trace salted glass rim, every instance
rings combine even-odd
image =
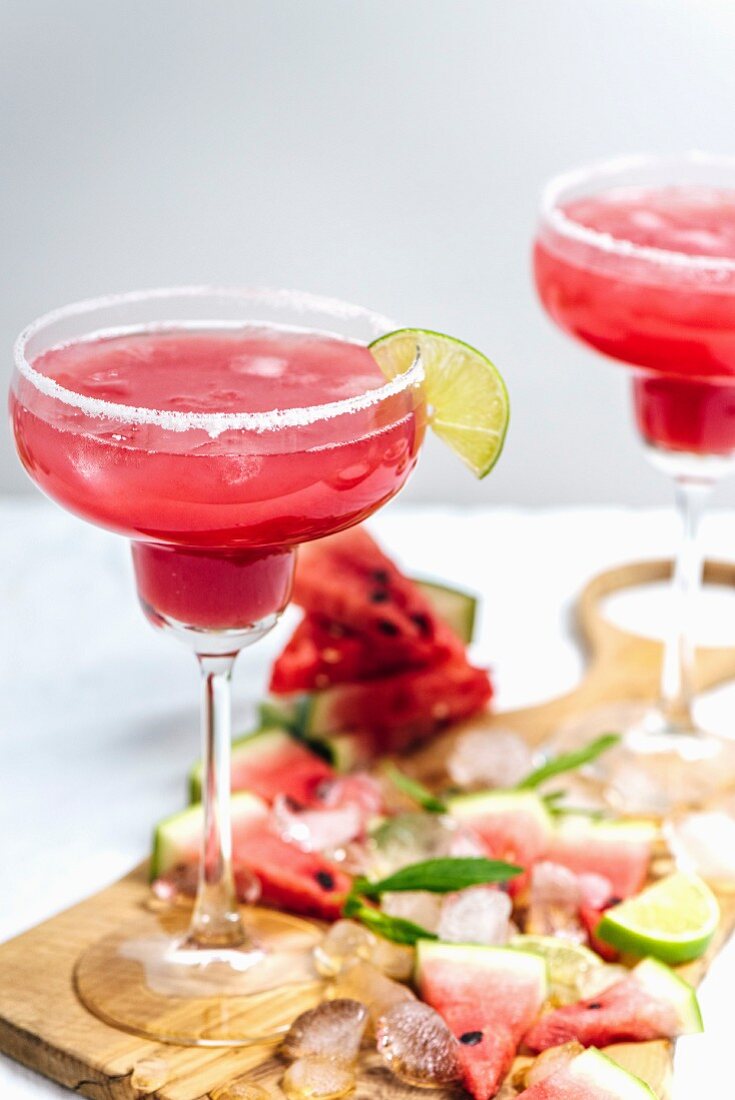
[[[375,339],[401,327],[382,314],[338,299],[291,290],[193,285],[126,292],[80,300],[41,315],[22,330],[14,344],[14,362],[19,373],[45,396],[78,409],[90,417],[103,417],[124,423],[154,425],[169,431],[179,432],[200,429],[215,437],[228,430],[271,431],[308,426],[323,420],[329,420],[373,407],[424,380],[424,374],[419,347],[409,368],[380,386],[341,400],[312,405],[255,412],[190,412],[133,406],[76,393],[36,370],[25,353],[29,341],[46,327],[72,317],[119,306],[176,298],[230,298],[270,307],[288,306],[298,312],[319,311],[335,320],[364,320],[376,328]],[[246,321],[229,322],[215,318],[205,321],[176,320],[103,328],[49,347],[64,347],[91,339],[144,331],[154,332],[185,328],[198,329],[214,325],[270,325],[285,330],[321,333],[350,341],[347,337],[306,323],[303,327],[270,321],[260,321],[255,317]]]
[[[596,230],[577,222],[563,211],[560,204],[566,193],[586,184],[609,177],[612,186],[615,177],[629,171],[657,167],[696,166],[729,169],[733,171],[733,189],[735,193],[735,157],[696,150],[691,150],[682,154],[662,156],[650,154],[634,154],[599,160],[566,171],[551,178],[543,188],[541,196],[541,213],[544,220],[557,234],[594,247],[603,252],[671,267],[716,271],[735,271],[735,258],[686,253],[672,249],[642,245],[604,231]]]

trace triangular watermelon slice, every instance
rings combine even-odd
[[[556,823],[546,857],[551,861],[565,866],[577,874],[594,873],[602,876],[610,882],[614,896],[620,901],[639,892],[646,883],[654,846],[659,830],[653,822],[646,820],[627,819],[619,821],[593,820],[587,815],[570,813],[560,817]]]
[[[251,873],[260,881],[263,901],[299,913],[332,920],[340,917],[343,901],[351,886],[351,879],[335,864],[314,852],[307,852],[285,841],[272,830],[268,806],[263,800],[247,792],[241,792],[231,796],[233,863],[236,885],[240,877],[246,883]],[[203,823],[202,805],[198,803],[161,821],[155,829],[150,871],[151,878],[155,880],[198,865]],[[194,873],[188,876],[193,883]]]
[[[492,790],[459,795],[449,799],[447,805],[449,814],[463,825],[468,826],[483,844],[489,857],[506,860],[529,870],[538,859],[545,855],[553,835],[552,819],[542,799],[534,791],[518,791]],[[519,880],[512,885],[514,894],[522,889],[527,879],[523,875],[523,881]]]
[[[567,1059],[565,1064],[519,1094],[517,1100],[656,1100],[655,1095],[646,1083],[630,1074],[597,1050],[590,1049]]]
[[[700,1032],[702,1028],[701,1016],[695,992],[692,987],[661,962],[646,958],[626,976],[595,997],[559,1008],[543,1016],[525,1036],[525,1044],[535,1053],[574,1040],[585,1046],[605,1046],[611,1043],[673,1038],[680,1035]]]
[[[540,956],[511,949],[445,943],[423,940],[417,946],[416,977],[421,997],[441,1015],[459,1042],[464,1085],[476,1100],[488,1100],[495,1095],[512,1065],[521,1037],[538,1014],[547,996],[547,966]]]

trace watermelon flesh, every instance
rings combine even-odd
[[[482,844],[489,858],[500,859],[519,865],[527,871],[546,853],[552,833],[552,820],[542,800],[533,791],[492,791],[459,795],[449,800],[448,811],[453,818],[469,828]],[[510,885],[515,895],[524,889],[528,881],[528,875],[522,875]]]
[[[631,973],[594,997],[556,1009],[542,1017],[526,1034],[525,1043],[535,1053],[575,1040],[584,1046],[605,1046],[613,1043],[668,1039],[701,1029],[701,1019],[693,989],[662,964],[648,958],[633,969]]]
[[[335,777],[335,772],[326,761],[292,736],[286,730],[269,728],[257,731],[233,742],[231,761],[231,788],[233,792],[248,791],[270,803],[281,793],[303,803],[311,801],[320,784]],[[201,801],[202,768],[198,763],[190,774],[190,802]]]
[[[417,981],[422,998],[441,1015],[458,1040],[464,1085],[476,1100],[488,1100],[495,1095],[512,1065],[521,1037],[538,1014],[547,995],[546,964],[538,956],[502,948],[449,944],[425,940],[419,942],[417,950]]]
[[[280,837],[273,829],[271,817],[266,802],[244,791],[232,797],[232,841],[234,877],[241,899],[247,901],[253,874],[259,879],[262,901],[297,913],[332,920],[339,918],[344,898],[351,887],[351,879],[335,864],[317,852],[307,852]],[[196,868],[199,862],[203,817],[201,803],[160,822],[155,831],[150,877],[157,880],[172,876],[178,883],[185,881],[193,892],[196,881]]]
[[[638,1078],[628,1073],[597,1050],[591,1049],[580,1054],[562,1058],[560,1066],[519,1094],[518,1100],[655,1100],[655,1096],[648,1086]]]
[[[647,881],[657,829],[652,823],[645,821],[599,822],[582,815],[569,814],[558,823],[550,842],[547,857],[552,862],[563,865],[577,874],[594,873],[605,877],[610,882],[613,894],[619,901],[639,892]]]

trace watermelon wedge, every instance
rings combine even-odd
[[[450,815],[465,826],[469,826],[485,846],[489,857],[509,861],[528,869],[547,851],[553,832],[552,819],[542,799],[534,791],[514,791],[495,790],[458,795],[448,800],[447,807]]]
[[[568,1059],[565,1064],[519,1094],[518,1100],[656,1100],[655,1095],[646,1083],[630,1074],[600,1052],[594,1049],[589,1049]]]
[[[605,877],[611,884],[613,895],[619,900],[629,897],[641,890],[647,880],[654,844],[658,836],[658,828],[651,821],[630,819],[612,822],[595,820],[580,814],[566,814],[559,819],[554,829],[546,857],[551,861],[563,865],[577,874],[594,873]]]
[[[272,830],[268,805],[261,799],[247,791],[232,795],[233,866],[237,885],[239,875],[254,874],[260,882],[263,901],[298,913],[330,920],[340,917],[343,900],[350,888],[351,880],[338,866],[315,852],[307,852],[285,841]],[[198,803],[163,820],[155,829],[150,869],[151,880],[197,865],[203,824],[202,805]]]
[[[285,794],[302,803],[310,802],[321,781],[333,778],[334,770],[326,761],[283,729],[269,728],[255,731],[234,741],[232,745],[232,791],[248,791],[271,803],[277,794]],[[189,773],[189,797],[191,803],[201,801],[202,767],[201,762],[197,762]]]
[[[626,976],[593,998],[559,1008],[542,1017],[525,1036],[526,1046],[537,1052],[574,1040],[585,1046],[605,1046],[612,1043],[665,1039],[702,1031],[702,1020],[695,992],[692,987],[661,962],[646,958]]]
[[[414,668],[383,677],[342,685],[314,695],[306,720],[307,736],[315,737],[347,730],[363,731],[374,735],[377,752],[400,752],[426,738],[443,726],[471,715],[484,707],[493,694],[487,671],[470,666],[463,653],[456,652],[448,659],[426,667]]]
[[[521,1037],[538,1014],[547,996],[547,966],[540,956],[511,949],[446,943],[422,940],[417,945],[416,980],[422,998],[440,1014],[458,1040],[464,1085],[476,1100],[488,1100],[495,1095],[512,1065]]]

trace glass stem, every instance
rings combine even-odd
[[[238,947],[247,940],[238,907],[232,868],[232,844],[230,802],[231,776],[231,675],[237,653],[218,656],[198,655],[202,687],[201,709],[204,824],[197,896],[189,933],[190,940],[202,947]]]
[[[713,487],[712,482],[678,477],[676,481],[676,505],[681,524],[680,542],[672,579],[673,611],[672,625],[664,649],[661,689],[661,707],[669,728],[676,732],[692,732],[695,728],[692,711],[695,688],[695,650],[693,635],[697,602],[701,587],[703,570],[703,549],[699,535],[701,518]]]

